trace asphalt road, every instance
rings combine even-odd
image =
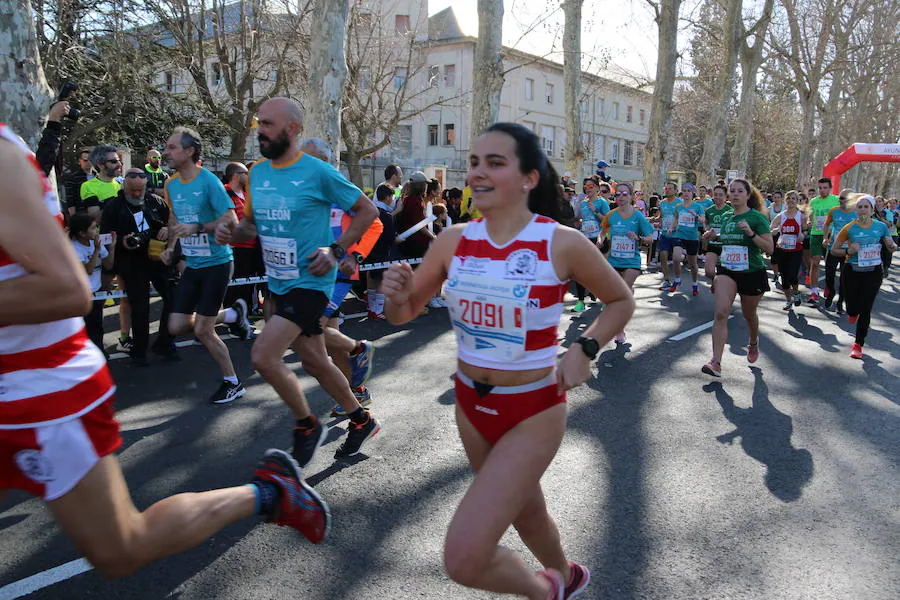
[[[567,438],[542,482],[569,554],[593,571],[584,599],[896,599],[900,594],[900,282],[896,269],[881,289],[863,362],[848,358],[852,326],[832,314],[805,306],[788,316],[774,290],[761,304],[761,360],[751,367],[745,360],[746,331],[736,303],[720,381],[699,373],[710,354],[709,330],[673,342],[667,339],[712,320],[712,299],[704,285],[701,297],[657,292],[659,276],[651,273],[638,279],[636,312],[628,328],[628,345],[605,348],[597,361],[596,378],[570,393]],[[34,599],[105,598],[154,599],[308,599],[491,598],[455,585],[442,573],[441,550],[445,529],[471,477],[453,422],[454,342],[443,309],[403,326],[348,320],[343,330],[376,343],[375,373],[369,384],[383,429],[359,459],[346,464],[332,459],[346,423],[335,421],[327,442],[305,473],[331,506],[335,521],[328,542],[312,547],[295,532],[249,520],[230,526],[196,549],[158,563],[123,581],[107,582],[91,570],[29,594]],[[182,349],[183,362],[135,370],[125,359],[110,362],[119,387],[117,406],[125,443],[119,455],[136,504],[142,508],[169,494],[245,483],[266,447],[290,447],[290,416],[271,388],[249,371],[250,342],[227,342],[249,393],[226,407],[205,403],[217,383],[216,368],[200,346]],[[17,597],[11,584],[79,558],[40,502],[15,492],[0,505],[0,599]],[[290,356],[316,413],[325,416],[332,402]],[[560,335],[572,341],[599,309],[595,307],[580,317],[565,316]],[[517,537],[507,536],[506,543],[525,552]]]

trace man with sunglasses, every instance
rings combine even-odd
[[[115,272],[124,280],[124,290],[131,308],[131,330],[133,335],[130,355],[135,366],[147,366],[146,354],[149,344],[149,296],[151,283],[162,298],[163,305],[158,338],[152,348],[153,352],[170,360],[177,360],[173,337],[169,334],[167,325],[171,302],[168,268],[159,260],[158,246],[168,239],[169,209],[163,199],[147,190],[148,175],[141,169],[133,168],[126,171],[123,187],[116,197],[105,203],[101,219],[100,233],[116,233]]]
[[[98,145],[88,154],[97,176],[82,183],[80,190],[80,201],[75,212],[86,212],[95,218],[99,220],[103,205],[106,201],[117,196],[121,186],[116,177],[120,175],[122,170],[122,164],[115,146],[109,145]]]

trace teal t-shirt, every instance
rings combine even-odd
[[[831,221],[831,239],[833,240],[843,228],[856,218],[856,212],[852,208],[845,212],[839,206],[830,211]]]
[[[665,200],[659,203],[659,207],[661,218],[661,236],[676,238],[675,233],[669,233],[669,230],[677,225],[677,207],[682,203],[676,199],[671,202]]]
[[[269,160],[262,160],[252,167],[249,176],[247,201],[254,218],[262,248],[270,289],[275,293],[281,295],[298,288],[320,291],[330,297],[333,291],[337,270],[337,265],[323,276],[312,275],[307,269],[311,261],[308,257],[318,248],[329,246],[333,241],[330,217],[332,204],[349,211],[363,193],[330,164],[306,154],[301,154],[292,163],[275,167]]]
[[[698,203],[702,208],[702,212],[705,212],[706,210],[714,205],[714,201],[712,198],[708,198],[704,200],[696,201],[697,205]]]
[[[640,237],[652,235],[653,227],[644,215],[639,211],[635,210],[633,214],[625,219],[617,208],[608,213],[603,222],[603,228],[610,242],[610,250],[607,261],[615,268],[624,269],[628,268],[635,269],[641,269],[640,241],[632,239],[627,234],[633,233]]]
[[[770,223],[764,214],[754,209],[752,209],[741,214],[732,213],[723,219],[719,240],[722,244],[721,265],[728,270],[740,272],[765,270],[766,266],[761,251],[750,237],[745,234],[738,226],[739,221],[746,220],[755,234],[771,233]]]
[[[686,206],[681,202],[676,207],[676,229],[672,237],[679,239],[698,241],[699,237],[700,216],[705,213],[700,203],[694,202]]]
[[[584,235],[591,239],[595,239],[599,237],[600,229],[600,220],[596,217],[595,212],[600,214],[601,219],[611,210],[607,201],[600,196],[592,202],[586,199],[581,201],[581,209],[582,223],[581,230]]]
[[[897,212],[889,208],[885,208],[883,212],[887,221],[888,227],[892,235],[897,233],[897,228]]]
[[[847,258],[847,262],[863,269],[874,269],[882,264],[881,255],[882,239],[891,234],[888,228],[883,222],[874,219],[868,227],[861,226],[858,221],[854,219],[841,230],[834,243],[846,241],[859,244],[859,251],[852,254]]]
[[[165,183],[165,192],[166,198],[178,222],[186,224],[208,223],[216,220],[229,210],[234,209],[234,205],[220,180],[208,170],[202,168],[192,180],[186,182],[178,175],[172,177]],[[232,248],[228,245],[220,245],[216,243],[214,234],[201,232],[181,239],[181,245],[187,267],[197,269],[220,265],[232,261]]]

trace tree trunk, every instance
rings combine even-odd
[[[363,184],[362,168],[360,164],[361,159],[361,155],[350,146],[345,144],[346,148],[346,164],[349,175],[349,180],[362,190]]]
[[[717,170],[724,154],[727,122],[726,115],[731,102],[735,83],[735,76],[742,31],[742,0],[728,0],[723,30],[722,44],[725,50],[725,56],[716,80],[715,99],[710,111],[709,120],[705,127],[706,131],[700,165],[698,183],[715,184]]]
[[[660,0],[656,20],[658,27],[658,61],[651,107],[649,138],[645,149],[644,184],[647,191],[661,191],[666,177],[668,162],[668,142],[672,127],[673,95],[678,53],[677,45],[678,16],[682,0]]]
[[[475,48],[471,127],[472,139],[498,120],[500,107],[500,97],[504,79],[502,56],[502,23],[504,11],[502,0],[478,0],[479,33]]]
[[[36,149],[41,133],[41,119],[45,117],[50,103],[52,92],[47,83],[42,67],[38,50],[34,19],[30,0],[0,0],[0,82],[0,118],[25,140],[31,149]]]
[[[564,57],[565,116],[568,141],[565,147],[564,165],[566,171],[577,180],[581,178],[584,159],[584,150],[581,137],[582,127],[580,104],[581,94],[581,24],[583,0],[566,0],[563,5],[565,19],[563,43]]]
[[[813,178],[812,165],[813,146],[814,142],[816,113],[817,112],[816,103],[817,92],[813,89],[807,97],[801,96],[802,124],[800,140],[800,149],[798,163],[798,185],[802,187],[809,185]]]
[[[247,141],[249,137],[249,129],[242,126],[241,128],[233,129],[230,138],[230,146],[229,157],[231,161],[244,161],[247,154]]]
[[[346,61],[345,44],[349,11],[349,0],[319,0],[313,9],[312,22],[316,24],[312,28],[310,40],[310,62],[307,112],[304,133],[305,137],[318,137],[327,142],[332,149],[335,164],[339,164],[341,133],[340,123],[343,93],[348,71]]]

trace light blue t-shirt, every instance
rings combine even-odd
[[[192,180],[186,182],[178,175],[169,178],[165,185],[166,198],[178,222],[185,224],[208,223],[215,221],[230,209],[234,209],[234,205],[220,180],[208,170],[202,168]],[[232,261],[232,250],[230,245],[220,245],[216,243],[214,234],[201,232],[181,239],[181,245],[187,267],[197,269],[220,265]]]
[[[628,233],[634,233],[640,237],[652,235],[653,227],[644,215],[637,210],[627,219],[622,216],[618,208],[611,211],[604,220],[604,229],[608,229],[607,236],[610,241],[610,250],[607,261],[615,268],[624,269],[628,268],[635,269],[641,269],[641,259],[639,247],[639,240],[634,240],[628,237]]]
[[[889,208],[885,208],[883,212],[888,223],[888,227],[891,233],[895,234],[897,230],[897,225],[896,221],[897,217],[897,212]]]
[[[581,201],[581,209],[582,223],[581,230],[584,235],[591,239],[595,239],[599,237],[601,223],[593,213],[598,212],[602,217],[609,213],[610,209],[608,202],[600,196],[592,202],[586,199]]]
[[[859,251],[850,255],[847,262],[864,270],[870,270],[883,264],[881,260],[882,239],[890,234],[888,227],[882,222],[874,219],[869,227],[863,228],[857,220],[853,220],[841,230],[836,239],[842,241],[844,237],[851,243],[859,243]]]
[[[706,200],[694,201],[702,207],[702,211],[701,214],[705,213],[706,209],[707,209],[714,205],[714,200],[711,198],[704,199]]]
[[[844,227],[856,218],[856,213],[854,209],[849,209],[845,212],[839,207],[835,207],[830,213],[832,224],[832,229],[831,234],[833,240]]]
[[[681,202],[676,199],[671,202],[664,200],[660,202],[659,207],[661,218],[661,235],[665,237],[676,237],[675,233],[670,234],[668,230],[677,225],[677,216],[676,211]]]
[[[250,169],[247,200],[252,210],[262,248],[270,289],[275,293],[281,295],[298,288],[320,291],[330,298],[334,288],[337,266],[321,277],[308,272],[309,257],[317,248],[329,246],[333,241],[330,217],[332,204],[349,211],[363,193],[331,165],[307,154],[300,154],[297,159],[289,164],[276,167],[268,160],[259,161]]]
[[[693,202],[686,206],[682,203],[677,203],[676,210],[676,229],[672,237],[677,239],[699,241],[699,233],[698,229],[701,223],[699,217],[704,214],[704,210],[699,202]]]

